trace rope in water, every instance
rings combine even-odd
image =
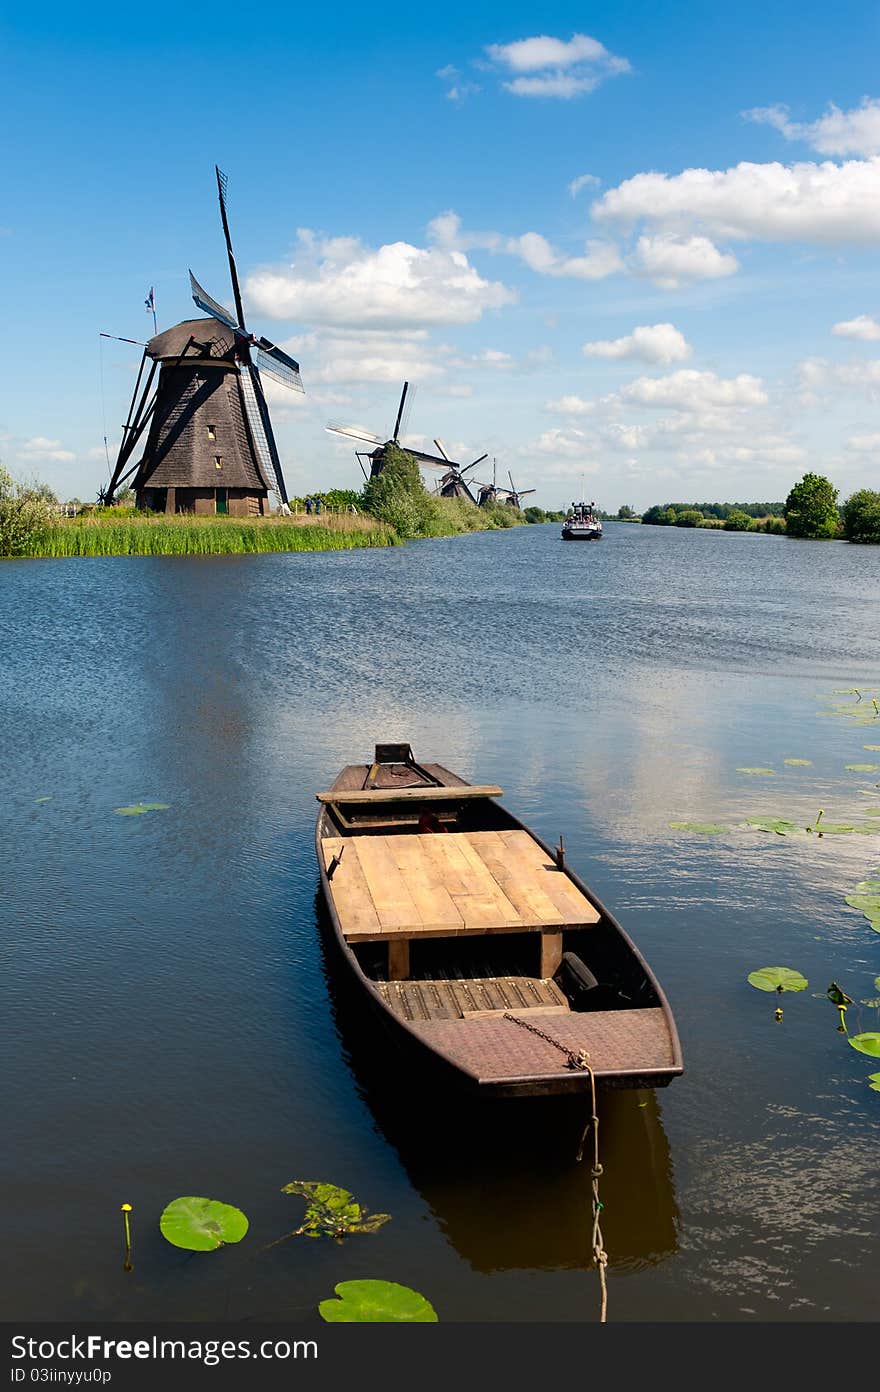
[[[551,1045],[566,1056],[566,1068],[587,1072],[590,1080],[591,1112],[583,1131],[576,1156],[578,1163],[583,1159],[584,1149],[588,1134],[592,1131],[593,1141],[593,1159],[591,1168],[592,1214],[592,1255],[599,1274],[601,1295],[600,1322],[607,1322],[607,1280],[606,1273],[608,1258],[601,1229],[600,1217],[603,1206],[599,1194],[599,1181],[604,1171],[599,1158],[599,1120],[597,1111],[595,1075],[590,1063],[588,1054],[585,1050],[574,1051],[534,1025],[518,1016],[505,1012],[503,1018],[522,1027]]]

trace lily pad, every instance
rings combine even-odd
[[[811,760],[795,758],[788,758],[783,761],[785,765],[793,767],[808,767],[813,765]]]
[[[793,969],[785,967],[765,967],[749,974],[747,979],[751,985],[763,991],[783,993],[787,991],[798,992],[805,990],[808,985],[807,979],[800,973]]]
[[[408,1287],[382,1280],[351,1280],[337,1284],[334,1289],[338,1299],[325,1299],[319,1303],[319,1314],[326,1322],[438,1322],[438,1315],[424,1296]]]
[[[46,803],[53,800],[52,796],[41,796],[34,800],[36,804],[41,804]]]
[[[282,1192],[300,1195],[308,1199],[305,1219],[295,1235],[303,1235],[314,1238],[328,1236],[340,1241],[348,1234],[375,1232],[390,1219],[391,1215],[382,1213],[369,1213],[366,1207],[357,1202],[349,1191],[329,1183],[313,1181],[293,1181],[283,1187]]]
[[[862,810],[864,815],[869,816],[880,816],[880,807],[864,808],[864,806]]]
[[[849,1037],[848,1042],[853,1048],[869,1056],[880,1057],[880,1032],[867,1032]]]
[[[865,763],[854,763],[845,765],[845,769],[849,771],[866,772],[874,772],[880,770],[880,765]]]
[[[880,917],[880,893],[876,894],[852,894],[845,896],[845,901],[848,905],[861,911],[871,918]]]
[[[747,821],[746,825],[760,831],[777,834],[783,836],[802,833],[804,829],[792,820],[772,818],[752,818]]]
[[[775,771],[771,768],[765,767],[739,767],[736,771],[745,774],[750,775],[773,776]]]
[[[880,744],[866,744],[862,746],[865,750],[873,752],[880,752]]]
[[[142,815],[150,811],[163,810],[168,810],[171,805],[156,803],[138,803],[128,806],[114,809],[118,815],[127,816],[133,816]]]
[[[174,1246],[193,1251],[212,1251],[224,1245],[239,1242],[247,1233],[249,1224],[246,1215],[237,1208],[218,1201],[202,1197],[187,1196],[176,1199],[165,1208],[160,1219],[160,1229],[164,1237]]]
[[[670,822],[669,826],[673,829],[688,831],[698,834],[709,835],[719,835],[728,832],[729,828],[720,824],[692,822]]]
[[[857,883],[855,887],[855,893],[873,895],[875,892],[880,894],[880,879],[867,879]]]
[[[880,1092],[880,1072],[868,1076],[868,1082],[871,1089]]]
[[[852,824],[842,824],[828,823],[823,821],[808,829],[817,831],[821,834],[845,834],[854,832],[857,828]]]
[[[880,1008],[880,997],[874,998],[864,999],[860,1001],[860,1004],[872,1008]]]

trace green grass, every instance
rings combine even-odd
[[[216,555],[320,551],[394,545],[399,541],[392,529],[372,519],[350,518],[336,519],[329,525],[311,525],[280,521],[236,519],[142,518],[125,520],[73,520],[56,523],[36,542],[29,554],[39,557],[58,557],[112,555]]]

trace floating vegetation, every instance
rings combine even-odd
[[[152,811],[163,810],[169,810],[170,804],[152,803],[138,803],[129,806],[113,809],[117,814],[123,816],[138,816]]]
[[[736,771],[744,774],[756,776],[773,776],[775,772],[771,767],[739,767]]]
[[[850,1046],[862,1053],[874,1057],[880,1057],[880,1032],[867,1032],[848,1037]]]
[[[880,1072],[868,1075],[868,1082],[871,1089],[880,1092]]]
[[[767,967],[751,972],[748,976],[748,982],[754,987],[766,992],[774,991],[780,994],[788,991],[797,992],[805,990],[809,984],[807,979],[796,970],[786,967]]]
[[[862,746],[865,750],[873,752],[880,752],[880,744],[866,744]]]
[[[876,998],[861,999],[860,1004],[870,1008],[880,1008],[880,997],[874,997]]]
[[[847,995],[837,983],[832,981],[827,989],[826,996],[837,1008],[839,1015],[838,1033],[847,1034],[845,1019],[847,1007],[853,1003],[853,999]]]
[[[797,834],[804,834],[804,829],[792,820],[777,818],[750,818],[743,825],[757,830],[782,836]]]
[[[867,763],[853,763],[845,765],[846,771],[867,772],[873,772],[880,771],[880,765]]]
[[[34,800],[36,804],[41,804],[46,803],[53,800],[52,796],[41,796]]]
[[[326,1322],[438,1322],[438,1316],[426,1298],[411,1288],[383,1280],[352,1280],[339,1283],[334,1288],[337,1299],[325,1299],[319,1303],[319,1314]]]
[[[812,760],[794,758],[787,758],[783,761],[785,765],[792,767],[812,767]]]
[[[212,1251],[224,1245],[239,1242],[247,1233],[249,1224],[246,1215],[237,1208],[209,1198],[186,1196],[172,1201],[164,1210],[160,1219],[160,1230],[168,1242],[177,1247],[192,1251]]]
[[[698,834],[714,836],[723,834],[729,831],[728,827],[720,824],[712,823],[688,822],[678,821],[668,823],[672,829],[688,831]]]
[[[370,1213],[366,1207],[357,1202],[349,1191],[329,1183],[314,1181],[294,1181],[281,1188],[283,1193],[301,1195],[308,1200],[305,1218],[301,1226],[277,1241],[283,1241],[290,1237],[302,1235],[313,1238],[330,1237],[340,1242],[349,1234],[374,1232],[390,1220],[391,1214]]]

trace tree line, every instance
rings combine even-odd
[[[838,489],[824,476],[809,472],[791,488],[784,502],[770,503],[672,503],[652,506],[640,516],[629,506],[620,507],[616,520],[647,524],[764,532],[806,539],[844,539],[851,542],[880,544],[880,492],[868,489],[859,489],[842,503],[838,503]]]

